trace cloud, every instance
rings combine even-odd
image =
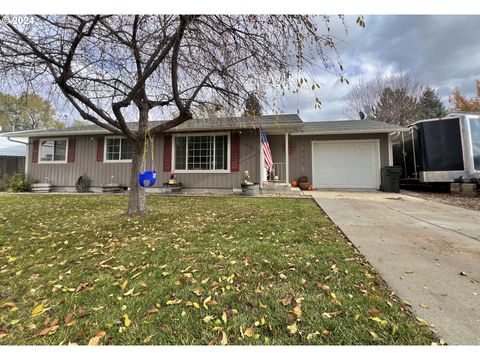
[[[480,16],[421,16],[381,15],[366,17],[366,27],[363,29],[355,25],[355,16],[345,18],[349,29],[347,36],[339,23],[332,27],[332,33],[343,40],[338,46],[347,77],[352,85],[362,78],[370,79],[378,72],[390,73],[397,70],[407,72],[420,81],[437,89],[442,100],[448,105],[448,97],[454,88],[458,87],[469,96],[474,96],[474,80],[480,77],[480,42],[477,37],[480,32]],[[285,100],[286,112],[296,112],[296,103],[302,104],[300,115],[306,121],[337,119],[345,118],[343,112],[348,100],[349,87],[342,84],[332,75],[318,70],[314,75],[319,78],[323,85],[318,94],[322,103],[321,111],[313,109],[313,102],[305,100],[311,98],[312,94],[307,92],[299,94],[300,100],[295,96],[290,96]]]

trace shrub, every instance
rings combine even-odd
[[[308,177],[306,176],[300,176],[298,179],[298,183],[308,183]]]
[[[26,176],[25,174],[21,173],[16,173],[8,177],[8,191],[15,192],[30,192],[32,189],[32,185],[33,181]]]

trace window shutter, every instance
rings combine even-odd
[[[39,149],[39,140],[35,140],[33,143],[32,159],[32,163],[38,163]]]
[[[68,142],[68,157],[67,161],[68,163],[72,163],[75,162],[75,155],[76,143],[76,139],[69,139]]]
[[[104,154],[104,137],[99,137],[97,140],[97,153],[96,158],[97,162],[103,162]]]
[[[172,137],[173,136],[169,135],[168,136],[164,136],[164,143],[163,162],[163,172],[171,172],[172,152]]]
[[[238,134],[232,134],[231,137],[231,162],[230,166],[232,172],[236,172],[240,171],[240,135]]]

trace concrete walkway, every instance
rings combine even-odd
[[[312,196],[327,214],[365,256],[400,297],[410,303],[416,315],[434,325],[434,329],[448,344],[480,344],[480,212],[460,208],[399,194],[359,191],[314,191]]]

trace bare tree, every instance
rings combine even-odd
[[[405,109],[412,110],[408,107],[412,104],[410,100],[413,99],[417,102],[423,91],[423,85],[417,80],[411,77],[406,72],[398,72],[386,75],[379,72],[373,79],[367,80],[362,80],[358,83],[354,85],[349,95],[349,102],[345,110],[346,116],[350,119],[359,119],[359,112],[370,113],[370,117],[374,116],[376,110],[382,95],[390,95],[385,93],[385,88],[406,95],[398,98],[398,102],[404,101],[404,103],[399,103],[394,107],[401,113],[390,112],[388,118],[378,119],[387,122],[399,123],[405,116],[409,116],[404,113]],[[390,104],[394,99],[389,98]]]
[[[0,73],[11,83],[24,82],[38,88],[59,90],[82,118],[110,131],[124,136],[133,141],[134,152],[132,162],[130,194],[128,208],[129,214],[146,212],[145,190],[138,185],[137,177],[141,167],[147,129],[154,136],[193,118],[197,109],[212,106],[240,110],[248,94],[266,86],[278,92],[294,88],[299,75],[320,68],[333,70],[343,79],[341,63],[336,51],[334,38],[330,34],[330,17],[294,16],[262,16],[250,15],[228,16],[161,15],[155,16],[108,16],[100,15],[76,16],[36,16],[33,24],[18,26],[5,21],[0,27]],[[151,117],[171,119],[159,125],[149,127]],[[127,123],[135,119],[139,126],[133,127]]]

